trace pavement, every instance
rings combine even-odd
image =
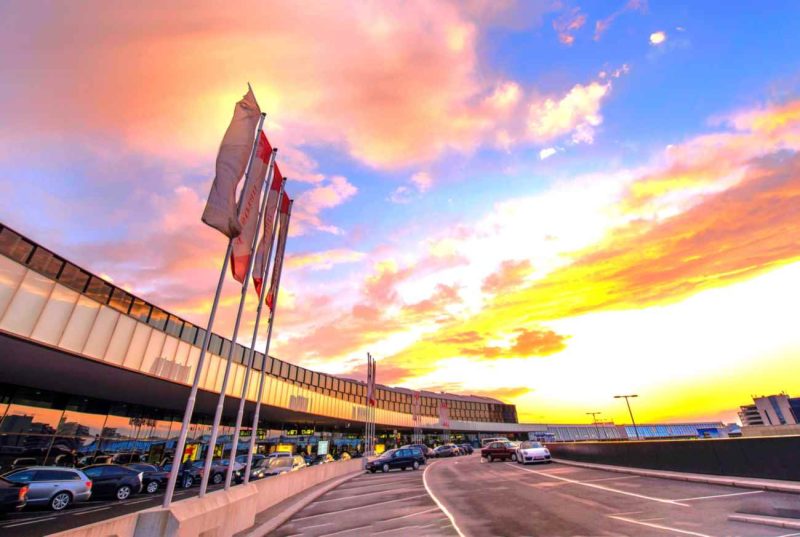
[[[15,513],[0,514],[0,537],[10,536],[17,537],[38,537],[51,534],[160,505],[163,500],[163,490],[154,494],[139,494],[121,502],[113,500],[101,499],[74,504],[62,512],[55,513],[45,506],[37,507],[28,506],[23,511]],[[179,489],[175,492],[174,501],[185,499],[197,495],[200,488],[196,486],[189,489]],[[222,485],[215,486],[209,485],[209,492],[220,489]]]
[[[387,474],[365,474],[335,488],[307,506],[270,535],[285,537],[329,535],[408,535],[515,536],[519,535],[662,536],[672,535],[766,537],[800,537],[800,531],[728,519],[733,514],[750,511],[752,505],[800,503],[800,498],[795,494],[762,490],[749,490],[726,485],[680,481],[558,464],[524,466],[509,462],[487,463],[476,455],[438,460],[426,465],[424,473],[394,471]]]

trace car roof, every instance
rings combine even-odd
[[[13,472],[18,472],[32,470],[57,470],[76,471],[80,471],[80,469],[72,468],[68,467],[52,466],[28,466],[30,467],[19,468],[10,471]]]

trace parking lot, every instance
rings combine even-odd
[[[104,499],[88,501],[73,505],[61,512],[53,512],[45,506],[39,507],[26,507],[23,511],[15,513],[9,513],[0,519],[0,536],[29,537],[46,535],[89,524],[102,520],[160,505],[163,500],[163,490],[153,494],[137,494],[124,501],[119,501]],[[197,495],[200,488],[196,486],[189,489],[177,489],[174,496],[176,501]],[[208,491],[219,490],[223,485],[215,486],[210,485]]]

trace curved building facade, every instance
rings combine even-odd
[[[128,442],[139,442],[141,437],[169,438],[176,435],[175,423],[180,421],[186,397],[196,371],[204,329],[134,295],[89,272],[0,223],[0,384],[0,453],[21,453],[32,441],[21,436],[48,438],[74,437],[72,444],[83,446],[89,440],[95,444],[105,439],[125,438]],[[345,429],[354,435],[361,430],[366,412],[366,383],[306,369],[258,352],[254,358],[255,373],[246,389],[248,414],[253,410],[262,369],[267,373],[262,405],[263,430],[284,430],[288,423],[294,430]],[[411,390],[378,385],[376,426],[394,436],[416,429],[431,432],[449,431],[470,435],[524,432],[524,427],[517,423],[516,407],[491,398]],[[213,333],[207,358],[200,374],[200,390],[194,428],[196,438],[202,438],[221,387],[227,353],[233,346],[233,364],[228,384],[224,417],[228,422],[234,416],[245,375],[246,348]],[[414,394],[419,393],[419,404],[414,408]]]

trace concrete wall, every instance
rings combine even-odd
[[[800,425],[796,424],[790,425],[782,425],[770,426],[766,425],[760,426],[743,426],[741,429],[743,437],[754,437],[777,436],[793,436],[800,435]]]
[[[354,459],[315,466],[250,483],[246,486],[234,486],[228,491],[215,491],[202,498],[194,497],[173,503],[169,509],[153,508],[55,534],[51,537],[153,537],[157,536],[172,537],[229,537],[254,525],[255,515],[303,491],[335,478],[362,471],[365,459]]]

